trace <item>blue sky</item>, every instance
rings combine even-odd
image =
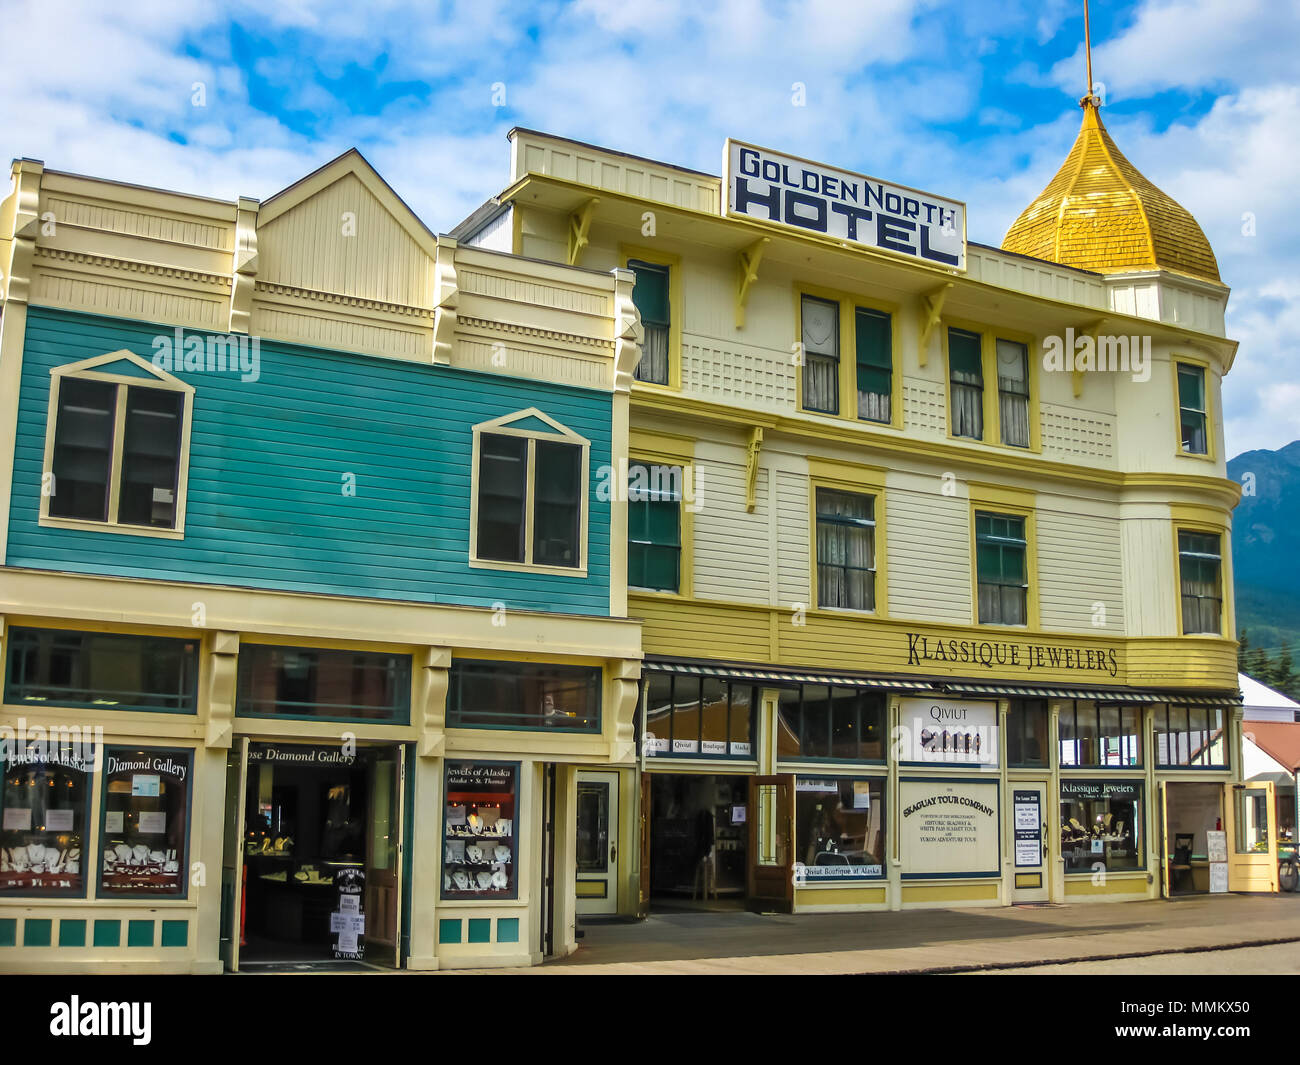
[[[49,167],[228,198],[269,196],[347,148],[358,146],[432,229],[445,231],[507,181],[506,130],[518,124],[717,173],[724,139],[729,135],[967,201],[970,238],[997,245],[1009,224],[1055,172],[1077,133],[1084,82],[1082,0],[889,0],[780,3],[647,0],[352,2],[287,0],[271,5],[139,0],[124,5],[8,0],[0,56],[7,88],[0,100],[0,136],[9,155],[42,158]],[[1104,86],[1104,119],[1122,150],[1148,177],[1190,209],[1209,235],[1231,294],[1228,330],[1242,345],[1224,390],[1229,454],[1300,439],[1300,362],[1292,354],[1300,327],[1300,218],[1292,206],[1300,172],[1300,6],[1291,0],[1097,0],[1092,5],[1095,79]],[[803,84],[807,104],[794,106],[795,83]]]

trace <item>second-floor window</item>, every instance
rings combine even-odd
[[[173,530],[176,522],[186,397],[181,390],[66,376],[58,384],[48,499],[48,517],[55,518]]]
[[[875,538],[874,497],[819,488],[816,492],[816,546],[818,606],[824,608],[843,608],[868,611],[875,610]]]
[[[1199,366],[1179,363],[1177,367],[1177,384],[1180,413],[1180,437],[1183,453],[1201,455],[1208,454],[1207,407],[1205,391],[1205,370]]]
[[[803,381],[803,406],[807,410],[830,414],[839,414],[839,372],[840,358],[839,303],[806,295],[801,299],[801,336],[804,360]]]
[[[998,338],[996,343],[1001,439],[1003,444],[1019,447],[1028,447],[1030,443],[1030,400],[1028,347],[1022,343]]]
[[[1220,634],[1222,630],[1222,566],[1220,537],[1215,534],[1179,530],[1178,536],[1179,570],[1183,632]]]
[[[652,590],[680,592],[682,543],[682,467],[635,464],[629,468],[628,536],[628,584],[632,587]]]
[[[484,431],[479,435],[477,467],[475,471],[475,522],[473,561],[577,569],[583,565],[583,547],[585,442],[571,442],[526,434]]]
[[[891,421],[892,367],[892,324],[890,314],[860,307],[855,312],[858,419],[889,424]]]
[[[1026,625],[1028,611],[1028,549],[1024,517],[976,511],[975,515],[978,618],[980,624]]]
[[[631,259],[627,266],[636,273],[632,297],[641,317],[644,331],[641,359],[635,372],[635,378],[646,382],[667,385],[670,380],[669,372],[671,316],[669,278],[670,267]]]
[[[953,436],[982,440],[984,436],[983,398],[984,386],[980,334],[951,327],[948,331],[948,339],[951,406],[951,431]]]

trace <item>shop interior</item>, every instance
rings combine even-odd
[[[1223,829],[1223,785],[1216,783],[1174,782],[1166,784],[1166,819],[1167,833],[1165,845],[1170,895],[1206,893],[1210,890],[1207,832]]]
[[[250,748],[244,816],[244,882],[241,963],[392,960],[371,949],[395,936],[384,892],[386,881],[396,876],[396,767],[391,753],[365,749],[346,759],[338,749],[304,747],[296,760],[280,760],[294,748],[283,744],[267,751],[254,745]]]
[[[653,774],[650,801],[651,812],[650,885],[651,904],[657,908],[686,909],[742,909],[746,894],[748,834],[748,777],[735,775]]]

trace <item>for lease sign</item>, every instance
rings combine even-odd
[[[862,245],[959,270],[966,269],[966,217],[963,203],[728,139],[725,151],[727,194],[723,213],[772,222],[850,243]]]

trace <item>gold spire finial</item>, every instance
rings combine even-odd
[[[1090,105],[1095,108],[1100,106],[1100,100],[1093,92],[1093,79],[1090,34],[1090,21],[1088,0],[1084,0],[1085,40],[1085,45],[1087,84],[1085,95],[1080,99],[1080,106],[1086,108]]]

